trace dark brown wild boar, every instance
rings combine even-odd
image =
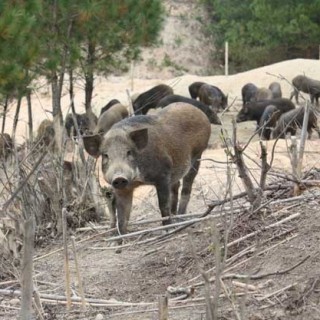
[[[292,86],[293,84],[294,90],[290,96],[290,101],[294,95],[297,104],[298,102],[299,91],[301,91],[310,95],[311,104],[312,103],[316,102],[317,105],[319,105],[320,89],[320,81],[307,77],[304,75],[299,75],[295,77],[294,77],[292,81]]]
[[[13,143],[12,139],[10,135],[6,133],[2,133],[4,134],[0,134],[0,159],[2,159],[7,160],[9,156],[13,151]]]
[[[204,84],[206,83],[203,82],[194,82],[188,87],[191,98],[196,99],[199,97],[199,93],[200,87]]]
[[[94,132],[94,134],[104,134],[116,123],[125,118],[129,116],[127,108],[120,103],[117,103],[111,107],[106,111],[103,112],[99,118],[96,126]]]
[[[199,160],[208,143],[211,131],[209,120],[203,112],[193,106],[183,103],[174,103],[159,111],[156,115],[136,116],[125,119],[115,124],[104,136],[98,135],[84,137],[84,145],[88,153],[95,157],[102,156],[102,169],[105,180],[111,185],[116,201],[116,208],[117,214],[112,217],[111,227],[117,226],[120,234],[126,233],[132,205],[133,190],[140,185],[152,185],[156,187],[159,205],[162,217],[167,219],[162,224],[170,224],[170,217],[177,212],[178,198],[180,179],[183,179],[182,189],[180,199],[178,213],[185,214],[189,200],[193,182],[198,172],[200,164]]]
[[[36,137],[37,142],[41,145],[49,146],[52,142],[52,146],[53,146],[55,137],[55,133],[53,121],[52,121],[48,119],[44,119],[40,124],[37,131],[37,139]]]
[[[199,100],[203,103],[207,105],[212,107],[213,110],[217,112],[221,109],[223,110],[227,108],[228,104],[228,96],[223,93],[221,89],[215,86],[207,84],[204,84],[200,87],[199,92]]]
[[[119,103],[120,103],[120,101],[116,99],[114,99],[110,100],[103,108],[101,108],[100,112],[100,116],[106,111],[112,107],[113,106]]]
[[[273,129],[272,135],[274,139],[278,138],[285,139],[285,136],[288,132],[292,135],[296,135],[297,129],[302,127],[305,113],[305,109],[304,106],[291,110],[281,115],[274,130]],[[320,138],[320,130],[317,123],[317,117],[314,109],[310,108],[308,121],[307,126],[308,138],[311,139],[312,132],[313,128],[317,133]]]
[[[173,93],[173,89],[169,86],[164,84],[160,84],[142,93],[133,101],[133,105],[134,113],[137,115],[146,115],[149,110],[156,107],[159,101],[164,97],[168,95],[172,95]]]
[[[276,106],[272,105],[268,105],[265,109],[262,115],[260,120],[258,129],[259,131],[259,136],[260,136],[262,140],[270,140],[271,134],[273,129],[276,125],[279,118],[281,116],[281,112]]]
[[[243,105],[243,106],[247,103],[254,101],[255,101],[256,91],[257,93],[258,88],[255,84],[251,83],[248,83],[244,85],[241,90]]]

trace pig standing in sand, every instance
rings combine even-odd
[[[133,190],[140,185],[152,185],[156,187],[159,205],[162,217],[167,219],[162,224],[169,224],[171,215],[177,213],[178,195],[181,178],[183,182],[178,213],[185,214],[189,200],[193,182],[198,172],[200,164],[199,160],[208,143],[211,131],[209,120],[203,112],[193,106],[183,103],[174,103],[161,110],[155,115],[137,116],[124,119],[113,126],[104,136],[98,135],[84,137],[85,148],[89,154],[95,157],[102,156],[102,169],[105,180],[111,184],[115,196],[117,216],[112,216],[111,227],[117,226],[118,232],[122,234],[126,233],[132,205]]]
[[[103,134],[107,132],[114,124],[120,121],[125,118],[129,115],[126,107],[121,104],[122,103],[117,103],[112,106],[106,111],[103,112],[100,116],[97,124],[94,131],[94,134]]]

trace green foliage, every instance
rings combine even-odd
[[[140,47],[154,44],[161,27],[164,11],[161,0],[63,0],[55,1],[33,0],[24,1],[2,0],[0,5],[0,94],[26,88],[34,78],[43,75],[50,81],[63,82],[64,73],[68,70],[73,70],[84,79],[92,82],[91,86],[93,91],[93,82],[94,74],[102,73],[106,75],[115,70],[125,70],[130,60],[138,58]]]
[[[0,93],[4,95],[11,94],[9,95],[24,94],[33,77],[29,71],[33,68],[39,53],[39,44],[37,38],[34,37],[33,31],[37,23],[34,13],[39,7],[38,1],[29,1],[18,6],[12,1],[1,1],[0,10],[0,89]]]
[[[286,0],[282,1],[270,0],[203,0],[209,9],[211,15],[212,21],[208,29],[209,33],[213,34],[216,40],[216,44],[218,48],[222,49],[225,41],[229,41],[230,55],[230,62],[239,70],[243,70],[286,59],[298,57],[303,57],[312,58],[317,56],[320,34],[320,0],[303,1],[295,0]]]

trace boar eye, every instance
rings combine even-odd
[[[102,155],[105,160],[108,160],[109,158],[108,154],[106,153],[105,153]]]
[[[127,154],[128,157],[132,155],[132,151],[130,149],[129,151],[128,149]]]

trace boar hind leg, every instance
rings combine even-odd
[[[126,190],[121,192],[117,191],[115,195],[116,211],[116,227],[118,231],[119,234],[123,234],[127,233],[127,227],[130,216],[130,213],[132,205],[133,194],[133,190]]]
[[[192,185],[195,178],[198,172],[200,165],[200,161],[197,161],[197,159],[201,158],[201,154],[199,157],[195,158],[196,159],[193,163],[193,165],[190,169],[186,176],[183,179],[180,201],[179,205],[178,214],[185,214],[187,206],[189,202],[192,189]]]
[[[171,218],[170,220],[171,212],[170,208],[171,204],[171,194],[170,185],[168,181],[164,181],[157,184],[156,187],[158,199],[160,211],[161,211],[162,218],[167,218],[169,219],[163,221],[163,225],[166,225],[171,223]]]

